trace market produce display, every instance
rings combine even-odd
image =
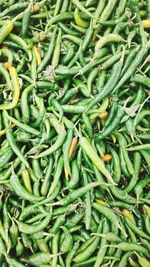
[[[51,267],[131,267],[150,267],[150,108],[150,8],[150,0],[44,0],[40,1],[8,0],[0,0],[0,267],[8,267]]]

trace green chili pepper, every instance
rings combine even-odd
[[[16,174],[15,173],[11,175],[10,180],[11,185],[18,196],[19,196],[27,200],[32,201],[39,201],[43,199],[43,197],[38,197],[33,195],[26,190],[21,184]]]

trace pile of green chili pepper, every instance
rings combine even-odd
[[[0,267],[23,267],[101,267],[150,267],[150,108],[150,0],[44,0],[40,1],[8,0],[0,0]]]

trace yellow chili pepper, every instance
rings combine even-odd
[[[108,113],[109,112],[105,111],[98,116],[102,119],[106,119],[108,117]]]
[[[6,134],[6,128],[0,131],[0,137],[5,134]],[[10,128],[11,126],[11,128],[15,127],[15,124],[11,124]]]
[[[12,67],[9,67],[9,71],[12,83],[13,91],[13,97],[12,102],[3,104],[0,105],[0,110],[7,110],[12,109],[16,107],[19,100],[20,92],[20,87],[19,80],[17,74],[16,68]]]
[[[116,137],[113,135],[111,135],[111,137],[113,141],[113,143],[116,143]]]
[[[31,193],[32,193],[32,189],[31,184],[29,173],[25,168],[22,172],[22,176],[24,184],[27,190]]]
[[[150,267],[150,261],[149,261],[145,258],[136,253],[137,257],[138,257],[138,261],[140,265],[140,266],[145,267]]]
[[[100,121],[103,127],[105,123],[105,121],[102,117],[102,119],[100,119]]]
[[[4,63],[4,65],[5,69],[9,70],[10,66],[9,62],[8,61]]]
[[[111,33],[112,31],[112,27],[109,27],[105,30],[104,35],[104,36]]]
[[[39,3],[35,3],[33,7],[33,12],[38,12],[40,9],[40,4]]]
[[[111,154],[104,154],[102,157],[102,158],[104,162],[108,162],[112,157]]]
[[[65,178],[68,180],[69,179],[69,175],[68,170],[64,167]]]
[[[123,216],[128,217],[134,224],[135,222],[135,220],[133,215],[129,210],[125,209],[123,209],[122,212]]]
[[[36,57],[37,63],[38,66],[41,62],[41,55],[40,51],[38,47],[34,46],[33,49],[33,51]]]
[[[11,21],[7,20],[8,21],[5,21],[3,25],[0,29],[0,45],[3,41],[9,34],[12,30],[13,28],[13,23]]]
[[[89,27],[89,23],[86,22],[86,21],[82,19],[79,13],[79,9],[77,8],[76,7],[74,14],[74,18],[77,25],[84,28],[88,28]]]
[[[146,29],[150,28],[150,19],[146,19],[148,20],[143,20],[143,27]]]
[[[100,204],[104,206],[107,206],[107,204],[104,200],[100,199],[96,199],[96,203]]]

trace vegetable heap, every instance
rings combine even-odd
[[[0,0],[0,267],[26,267],[33,266],[40,267],[110,267],[140,266],[150,267],[150,124],[149,95],[150,83],[150,34],[150,0],[43,0],[38,2],[34,0]]]

